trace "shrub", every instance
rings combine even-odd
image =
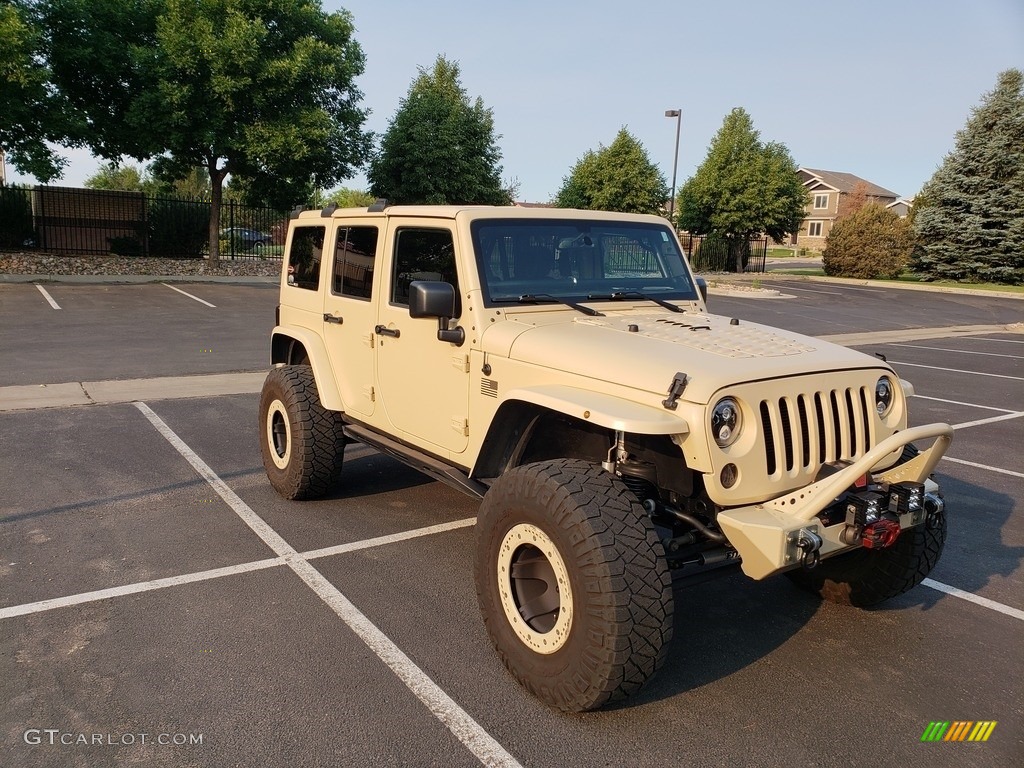
[[[149,205],[148,216],[149,253],[154,256],[179,256],[200,258],[209,239],[210,203],[205,201],[193,201],[169,198],[156,198]]]
[[[29,190],[14,186],[8,187],[0,186],[0,248],[7,249],[18,249],[34,238],[32,213]]]
[[[898,277],[908,263],[913,246],[913,237],[908,222],[877,203],[869,203],[835,223],[826,239],[825,249],[823,253],[823,266],[825,275],[864,279]]]

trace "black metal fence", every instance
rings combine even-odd
[[[49,253],[85,255],[155,256],[173,258],[205,258],[209,253],[210,200],[152,196],[137,192],[84,189],[40,185],[34,187],[0,186],[0,250],[39,251]],[[268,208],[245,206],[225,201],[220,210],[220,254],[223,259],[281,259],[287,226],[287,214]]]
[[[694,271],[701,273],[714,272],[738,272],[735,254],[730,253],[729,244],[724,238],[714,235],[696,236],[681,233],[680,240]],[[743,268],[742,272],[765,272],[768,246],[768,238],[748,240],[742,247],[741,253]]]

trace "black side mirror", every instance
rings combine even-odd
[[[439,341],[451,343],[461,346],[465,341],[465,331],[460,327],[448,329],[449,320],[456,314],[456,296],[454,287],[449,283],[438,281],[412,281],[409,287],[409,314],[413,318],[437,317],[438,321],[437,337]]]

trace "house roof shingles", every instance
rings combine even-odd
[[[898,198],[896,193],[872,183],[853,174],[806,168],[801,167],[797,170],[807,175],[806,183],[814,180],[818,180],[843,193],[851,193],[858,183],[866,184],[866,194],[873,197]]]

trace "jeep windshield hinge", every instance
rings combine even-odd
[[[669,410],[676,410],[677,406],[677,401],[682,394],[686,387],[688,380],[687,374],[683,372],[677,372],[673,378],[668,391],[668,398],[662,401],[663,406]]]

